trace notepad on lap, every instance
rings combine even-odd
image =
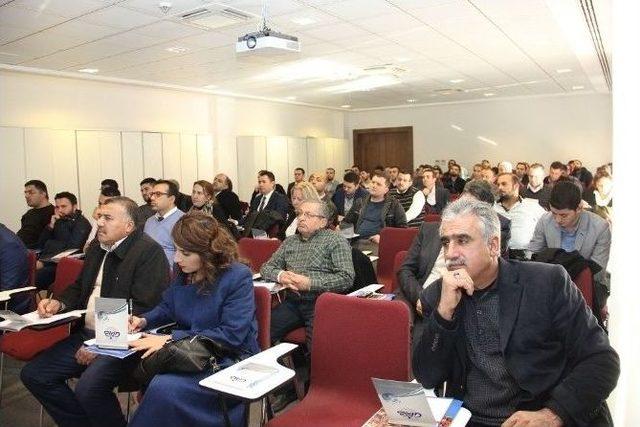
[[[0,310],[0,318],[5,319],[0,324],[0,330],[18,331],[30,327],[51,324],[69,318],[71,319],[80,318],[87,310],[76,310],[51,316],[47,318],[41,318],[37,311],[30,312],[24,315],[20,315],[12,311],[6,310]]]

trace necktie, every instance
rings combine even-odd
[[[266,200],[266,196],[264,195],[263,194],[261,201],[258,211],[259,212],[260,212],[264,209]]]

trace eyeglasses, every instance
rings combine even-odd
[[[157,192],[152,192],[148,193],[149,197],[159,197],[164,195],[167,196],[169,195],[169,193],[156,191]]]
[[[297,214],[298,219],[299,218],[303,218],[305,219],[314,218],[326,218],[322,215],[309,213],[310,212],[301,212]]]

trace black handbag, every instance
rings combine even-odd
[[[209,370],[215,373],[221,369],[220,362],[225,358],[238,359],[240,353],[206,336],[198,335],[166,342],[162,348],[146,358],[141,360],[133,373],[133,377],[141,386],[146,387],[151,381],[155,375],[165,373],[196,373]]]

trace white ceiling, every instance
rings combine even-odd
[[[98,76],[200,88],[215,84],[215,91],[279,99],[332,107],[348,104],[357,109],[407,104],[408,100],[418,104],[504,97],[596,91],[607,91],[594,49],[579,50],[572,34],[566,27],[571,20],[584,21],[576,0],[267,0],[270,28],[299,37],[303,51],[298,54],[236,57],[234,44],[238,36],[255,30],[259,20],[208,30],[180,21],[178,15],[211,2],[199,0],[174,0],[167,15],[158,8],[159,0],[0,0],[0,64],[68,72],[89,68],[99,69]],[[263,0],[231,0],[219,2],[258,17],[261,12]],[[605,51],[609,37],[609,0],[602,0],[597,6]],[[355,79],[383,79],[394,84],[366,91],[350,91]],[[387,63],[404,70],[395,77],[388,74],[372,76],[362,69]],[[561,23],[556,5],[567,5],[570,16]],[[177,53],[165,50],[173,47],[188,49]],[[304,26],[294,22],[301,19],[313,20]],[[586,27],[577,29],[583,37],[588,34]]]

